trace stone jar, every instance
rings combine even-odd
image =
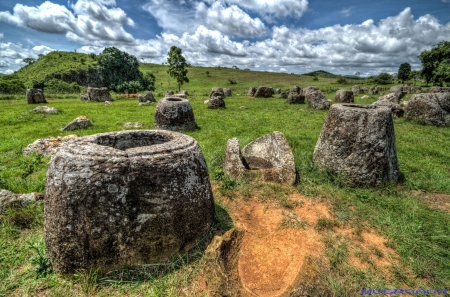
[[[99,269],[103,272],[121,268],[125,265],[131,266],[166,260],[169,257],[192,248],[195,244],[211,227],[214,217],[214,202],[206,162],[197,142],[189,136],[177,132],[157,130],[131,130],[127,131],[97,134],[66,142],[52,158],[48,169],[45,196],[44,225],[47,254],[55,270],[63,274],[72,273],[79,269]]]
[[[155,112],[154,120],[155,128],[160,129],[179,131],[188,130],[195,130],[197,126],[196,124],[194,115],[192,107],[189,101],[186,99],[175,97],[167,97],[160,100],[157,105]]]
[[[375,186],[388,181],[398,182],[400,174],[396,152],[394,128],[391,110],[385,107],[350,104],[333,104],[329,111],[314,151],[314,163],[319,167],[339,173],[344,178],[344,182],[352,186]]]

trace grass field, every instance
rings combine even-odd
[[[321,296],[357,296],[363,287],[435,288],[439,289],[450,288],[450,217],[448,205],[450,201],[450,129],[425,126],[403,118],[394,120],[399,167],[405,178],[403,183],[397,185],[389,184],[376,188],[356,189],[343,186],[338,178],[316,169],[312,162],[314,148],[327,112],[310,109],[307,105],[286,105],[283,99],[256,99],[245,96],[250,86],[266,85],[286,90],[295,85],[301,86],[318,85],[330,100],[337,89],[350,88],[357,81],[349,81],[347,85],[337,85],[334,79],[282,74],[241,70],[193,67],[189,71],[190,82],[181,88],[188,90],[199,129],[186,133],[198,141],[206,158],[216,196],[225,197],[256,195],[262,191],[270,194],[272,201],[277,202],[283,190],[269,186],[230,183],[219,179],[227,138],[239,137],[242,147],[256,138],[274,131],[283,132],[292,148],[300,178],[299,185],[288,191],[295,191],[312,199],[324,200],[331,205],[333,217],[332,223],[321,221],[321,236],[327,247],[328,268],[321,271],[324,287]],[[149,265],[133,269],[128,268],[108,275],[99,275],[94,271],[85,271],[71,277],[61,277],[50,270],[46,261],[43,237],[43,204],[38,204],[22,209],[9,209],[0,216],[0,296],[78,296],[82,295],[113,296],[193,296],[199,289],[192,285],[204,262],[204,242],[188,255],[179,256],[159,266]],[[44,191],[46,169],[49,159],[41,156],[22,156],[22,148],[38,138],[72,134],[58,130],[79,115],[86,115],[93,123],[94,127],[74,132],[80,136],[103,132],[122,130],[121,124],[125,122],[142,122],[144,129],[152,129],[155,105],[139,106],[136,99],[113,94],[115,100],[111,106],[92,102],[81,102],[78,95],[46,95],[50,106],[59,109],[59,114],[42,116],[28,111],[36,106],[27,105],[25,96],[12,95],[0,97],[0,188],[19,193]],[[329,224],[372,230],[386,238],[388,243],[401,257],[401,262],[393,268],[388,278],[378,269],[356,269],[348,264],[350,243],[331,236]],[[159,100],[167,89],[176,89],[176,83],[168,77],[165,66],[144,64],[141,70],[153,72],[157,78],[155,96]],[[230,87],[234,95],[226,100],[226,109],[208,110],[204,103],[212,87]],[[217,198],[216,204],[219,221],[215,228],[218,233],[231,227],[225,208]],[[377,96],[362,100],[359,94],[355,101],[367,105],[376,100]],[[229,79],[236,80],[237,84],[230,84]],[[247,106],[247,110],[240,110],[239,106]]]

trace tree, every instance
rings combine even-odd
[[[427,83],[432,82],[442,84],[442,77],[435,72],[443,61],[444,64],[446,60],[450,60],[450,41],[440,41],[435,47],[428,51],[426,50],[424,51],[418,56],[421,61],[422,65],[422,76]],[[441,69],[445,69],[445,64]]]
[[[181,88],[181,85],[185,82],[189,82],[187,75],[188,72],[187,67],[191,67],[190,66],[182,55],[182,50],[176,46],[172,46],[168,54],[167,61],[169,68],[167,72],[171,77],[175,78],[178,84],[178,92]]]
[[[411,65],[408,63],[405,63],[401,64],[398,71],[398,76],[397,74],[398,79],[402,80],[402,82],[403,84],[405,80],[408,80],[409,76],[409,75],[411,72]]]
[[[36,59],[32,58],[24,58],[22,61],[28,65],[31,65],[32,63],[36,62]]]
[[[444,81],[445,83],[446,81],[447,85],[450,83],[450,58],[449,60],[445,60],[441,62],[434,72],[434,76],[435,82],[439,83],[442,87]]]
[[[392,76],[388,73],[381,73],[373,80],[378,84],[388,84],[392,83]]]
[[[155,80],[153,75],[152,79],[145,77],[139,69],[139,63],[136,57],[120,50],[114,47],[105,48],[105,49],[102,53],[98,55],[98,69],[103,79],[103,84],[111,90],[121,93],[126,92],[136,92],[144,90],[154,90],[154,84]]]

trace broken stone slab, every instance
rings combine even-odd
[[[435,126],[441,127],[445,127],[450,125],[450,92],[448,93],[430,93],[414,94],[409,101],[405,109],[405,117],[413,119],[419,121],[423,121],[425,124]]]
[[[58,112],[58,110],[57,109],[53,107],[43,106],[39,106],[29,111],[31,113],[37,113],[42,112],[40,113],[57,114]]]
[[[153,102],[148,101],[146,102],[139,102],[138,106],[142,106],[149,105],[153,104]]]
[[[73,134],[72,135],[53,137],[49,137],[38,139],[31,144],[24,148],[23,147],[22,153],[26,155],[35,153],[37,154],[41,154],[45,156],[50,156],[56,153],[62,145],[68,141],[75,139],[79,136]]]
[[[26,94],[27,102],[28,104],[32,104],[47,103],[43,91],[40,89],[31,88],[26,90]]]
[[[173,97],[176,97],[185,99],[188,97],[184,94],[183,94],[177,93],[179,94],[174,94]]]
[[[109,101],[113,101],[113,99],[110,94],[108,88],[104,87],[100,88],[88,87],[86,96],[81,98],[82,101],[86,101],[86,97],[88,101],[102,102]]]
[[[368,94],[370,95],[374,95],[378,94],[379,91],[378,87],[374,86],[376,87],[372,87],[368,89]]]
[[[404,110],[399,104],[392,102],[388,100],[378,100],[371,104],[371,105],[375,106],[386,107],[390,109],[394,118],[399,118],[404,116]],[[389,94],[393,94],[395,93],[391,93]]]
[[[400,103],[402,98],[406,95],[406,92],[391,92],[378,98],[378,101],[388,101],[392,103],[398,104]]]
[[[125,265],[132,266],[163,261],[176,254],[190,250],[200,238],[206,234],[212,225],[214,218],[214,204],[207,166],[202,152],[197,142],[192,137],[176,132],[164,130],[132,130],[97,134],[79,138],[64,144],[51,159],[47,173],[45,192],[44,226],[47,255],[56,271],[65,274],[72,273],[79,269],[99,269],[102,273],[121,268]]]
[[[385,107],[351,104],[333,104],[330,109],[322,129],[314,151],[313,161],[318,167],[338,173],[343,177],[343,182],[351,186],[376,186],[388,181],[399,182],[400,174],[396,151],[393,120],[391,110]]]
[[[397,86],[392,86],[390,89],[390,93],[397,93],[401,92],[399,93],[403,92],[403,86],[399,85]]]
[[[254,97],[271,98],[274,93],[274,91],[272,87],[260,86],[256,89],[256,92],[254,93]]]
[[[290,185],[294,185],[297,181],[297,172],[295,166],[294,157],[291,149],[283,133],[279,132],[273,132],[257,139],[247,145],[241,152],[239,148],[239,142],[238,138],[228,139],[226,148],[224,164],[223,168],[226,175],[235,179],[239,179],[245,177],[252,179],[261,177],[263,181],[283,183]]]
[[[89,119],[85,116],[80,116],[78,117],[66,125],[65,127],[61,128],[61,131],[68,131],[82,129],[92,126],[94,126],[93,125]]]
[[[195,130],[197,127],[192,107],[190,103],[187,99],[176,97],[166,97],[159,101],[156,107],[154,119],[155,128],[160,129],[171,130],[176,131],[191,130]]]
[[[354,101],[354,96],[353,91],[349,90],[337,90],[334,98],[334,102],[349,103],[353,103]]]
[[[362,99],[368,99],[371,97],[369,96],[365,95],[360,98]]]
[[[20,194],[16,194],[7,190],[1,189],[0,192],[0,213],[4,211],[6,209],[10,207],[25,207],[37,201],[42,199],[42,195],[38,193],[33,192],[33,193]]]
[[[147,94],[143,96],[139,95],[138,98],[139,102],[145,103],[146,102],[155,102],[156,104],[156,99],[155,99],[153,94],[152,92],[148,92]]]
[[[286,102],[288,104],[304,104],[305,102],[305,95],[302,94],[302,91],[300,87],[296,86],[294,86],[289,93]]]
[[[247,95],[248,96],[249,96],[253,97],[256,92],[257,88],[255,87],[250,87],[248,92]]]
[[[209,296],[213,297],[232,296],[243,296],[245,290],[242,286],[238,269],[238,264],[242,240],[245,231],[237,228],[233,228],[221,236],[215,236],[212,241],[208,246],[205,253],[205,260],[204,277]]]
[[[319,90],[315,90],[317,91],[309,92],[306,96],[306,98],[309,106],[314,109],[319,110],[326,110],[330,108],[330,103],[323,93]]]

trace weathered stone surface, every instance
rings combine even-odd
[[[403,86],[394,86],[390,88],[390,92],[393,93],[403,92]]]
[[[378,87],[375,86],[368,89],[368,94],[373,95],[379,94],[378,93]]]
[[[416,94],[412,96],[405,109],[405,117],[410,118],[417,120],[422,121],[428,125],[439,126],[450,126],[450,93],[424,93],[422,94]]]
[[[85,116],[80,116],[75,119],[62,128],[61,131],[68,131],[86,128],[93,125],[89,119]]]
[[[52,158],[48,169],[45,196],[44,226],[47,254],[55,270],[61,273],[72,273],[78,269],[97,269],[108,271],[123,267],[163,261],[177,253],[191,249],[197,240],[207,232],[211,226],[214,218],[214,204],[207,166],[198,144],[193,138],[176,132],[159,130],[132,130],[119,132],[98,134],[79,138],[75,141],[67,142]]]
[[[88,87],[87,90],[87,96],[89,101],[103,102],[108,101],[113,101],[113,99],[110,94],[108,88],[104,87],[100,88]]]
[[[281,183],[285,183],[291,185],[295,184],[297,180],[297,174],[294,161],[294,157],[290,147],[283,133],[279,132],[273,132],[257,139],[246,146],[241,152],[239,148],[239,140],[235,138],[228,140],[225,154],[224,167],[225,174],[236,179],[243,177],[255,178],[261,175],[263,181],[269,181]]]
[[[348,90],[337,90],[335,95],[334,100],[335,102],[348,103],[353,103],[354,101],[354,95],[352,91]]]
[[[404,92],[396,92],[394,93],[392,92],[385,95],[380,96],[378,99],[378,101],[388,101],[393,103],[398,104],[402,101],[400,100],[407,94]]]
[[[301,104],[305,103],[305,95],[302,94],[302,90],[300,87],[296,86],[294,86],[289,93],[288,97],[286,101],[287,104]]]
[[[105,101],[104,104],[105,102],[105,106],[110,106],[112,103],[109,101]]]
[[[183,94],[177,93],[179,94],[174,94],[173,97],[176,97],[185,99],[188,97],[184,94]]]
[[[219,88],[213,87],[209,95],[209,99],[210,98],[218,96],[221,96],[223,99],[224,95],[225,97],[224,92],[222,88]]]
[[[122,124],[122,127],[131,128],[139,128],[143,127],[143,124],[138,122],[126,122]]]
[[[26,90],[27,103],[30,104],[47,103],[43,91],[40,89],[36,89],[32,88]]]
[[[432,86],[434,87],[430,87],[429,92],[430,93],[443,93],[450,92],[450,87],[444,87]]]
[[[177,93],[182,94],[188,96],[189,95],[187,90],[179,90],[181,91]]]
[[[416,93],[420,93],[422,92],[422,88],[419,86],[411,86],[408,93],[412,94]]]
[[[277,88],[275,92],[277,94],[281,94],[282,93],[281,88]]]
[[[16,194],[11,192],[7,190],[1,189],[0,192],[0,213],[6,209],[10,207],[23,207],[27,206],[40,198],[40,194],[38,193]]]
[[[312,92],[319,91],[319,87],[315,86],[308,86],[302,89],[302,94],[306,96],[308,93]]]
[[[231,89],[227,88],[223,88],[223,92],[225,97],[230,97],[232,96],[232,92]]]
[[[344,182],[352,186],[374,186],[388,181],[399,182],[399,170],[395,144],[394,128],[391,111],[387,108],[382,107],[352,104],[333,104],[326,119],[314,151],[314,163],[319,167],[341,173]]]
[[[155,99],[153,94],[151,93],[153,92],[148,92],[145,96],[141,96],[141,95],[138,96],[139,102],[155,102],[156,104],[156,99]]]
[[[403,117],[404,113],[404,109],[398,104],[388,100],[380,100],[376,101],[370,105],[384,107],[386,107],[390,109],[394,118],[396,118]],[[395,93],[391,93],[389,94],[393,94]]]
[[[257,89],[254,87],[250,87],[248,92],[247,95],[248,96],[249,96],[253,97],[256,92]]]
[[[89,98],[87,94],[81,95],[81,99],[80,97],[81,101],[89,101]]]
[[[159,101],[155,111],[155,118],[154,122],[157,129],[161,129],[178,131],[189,130],[193,130],[197,127],[192,107],[188,100],[186,99],[175,97],[166,97]]]
[[[319,90],[313,92],[309,92],[306,96],[307,101],[309,106],[314,109],[319,110],[325,110],[330,108],[330,103],[323,93]]]
[[[39,112],[51,114],[57,114],[58,112],[58,110],[57,109],[53,107],[43,106],[39,106],[29,111],[31,113],[37,113]]]
[[[280,98],[287,99],[289,95],[290,92],[282,92],[278,97]]]
[[[238,263],[241,244],[245,230],[233,228],[227,232],[222,236],[215,236],[205,252],[205,264],[204,277],[209,295],[209,296],[214,297],[231,296],[229,297],[245,296],[243,288],[240,279],[238,268]]]
[[[41,154],[45,156],[49,156],[55,154],[63,144],[70,140],[77,138],[79,136],[71,134],[73,135],[61,136],[56,137],[58,138],[49,137],[38,139],[24,148],[23,147],[22,153],[26,155],[34,153]]]
[[[221,98],[223,97],[218,96],[209,99],[207,105],[209,109],[212,109],[225,108],[225,101]]]
[[[269,87],[261,86],[259,86],[254,94],[254,97],[271,98],[274,92],[273,88]]]
[[[354,85],[352,88],[352,92],[355,94],[360,94],[364,92],[364,90],[359,87],[361,86],[357,85]]]

